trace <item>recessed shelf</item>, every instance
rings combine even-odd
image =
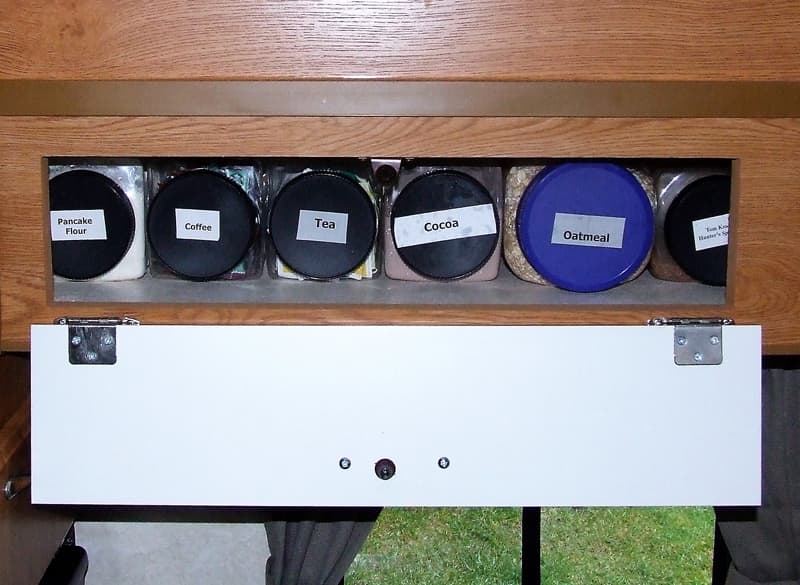
[[[184,304],[207,303],[342,305],[364,304],[373,305],[674,305],[724,305],[726,288],[692,283],[681,283],[658,280],[646,272],[634,280],[612,289],[596,293],[574,293],[547,286],[536,285],[519,280],[503,267],[498,278],[487,282],[410,282],[393,280],[383,277],[369,280],[324,282],[272,279],[266,276],[256,280],[196,282],[146,276],[138,280],[121,282],[57,282],[54,286],[55,302],[104,303],[179,303]]]

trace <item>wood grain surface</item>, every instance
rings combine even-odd
[[[0,6],[0,78],[11,79],[345,79],[618,80],[800,80],[800,32],[797,0],[758,2],[734,0],[723,4],[697,0],[645,4],[632,0],[496,0],[409,0],[405,2],[332,0],[240,0],[229,2],[191,2],[187,0],[155,0],[145,3],[134,0],[4,0]]]
[[[23,401],[18,404],[15,410],[0,428],[0,469],[5,470],[9,462],[19,449],[21,449],[30,436],[30,399],[26,397]],[[0,476],[0,485],[4,484],[7,477]]]
[[[800,353],[800,275],[793,265],[800,246],[800,176],[800,119],[455,118],[241,117],[120,117],[64,118],[0,117],[0,182],[5,188],[0,220],[6,228],[0,232],[0,296],[2,325],[0,347],[7,349],[28,349],[30,323],[45,323],[65,314],[96,315],[132,314],[147,323],[310,323],[641,324],[654,315],[697,315],[734,317],[740,323],[763,324],[765,353]],[[45,220],[43,156],[224,156],[526,157],[715,158],[736,159],[728,299],[723,307],[653,305],[595,306],[500,305],[460,306],[378,306],[363,304],[328,306],[304,305],[186,304],[104,303],[53,303]]]
[[[30,489],[25,489],[9,502],[0,494],[0,583],[11,585],[26,585],[38,582],[67,532],[72,522],[72,516],[62,511],[32,507],[30,503]],[[2,383],[0,394],[0,486],[11,476],[30,474],[30,364],[28,356],[3,354],[0,358],[0,379]]]

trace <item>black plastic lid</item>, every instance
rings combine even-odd
[[[666,245],[671,255],[678,265],[691,277],[706,284],[721,286],[726,284],[728,247],[727,243],[699,250],[697,237],[703,236],[694,232],[693,221],[706,220],[728,214],[730,207],[731,180],[729,176],[715,175],[699,179],[691,183],[680,192],[669,207],[665,218],[664,229]],[[714,234],[714,228],[721,229],[717,222],[709,222],[709,232],[701,225],[697,226],[709,234]],[[717,237],[722,238],[721,230]],[[727,242],[727,234],[723,241]],[[727,226],[726,219],[723,224]]]
[[[49,181],[50,212],[102,210],[105,226],[105,239],[51,240],[53,274],[70,279],[83,280],[101,276],[116,266],[126,254],[133,240],[135,225],[134,211],[128,197],[114,181],[100,173],[87,170],[74,170],[60,174]]]
[[[272,204],[269,225],[271,236],[277,254],[286,265],[298,274],[317,279],[331,279],[346,275],[360,266],[367,258],[374,245],[377,231],[375,206],[367,193],[355,180],[343,174],[331,171],[314,171],[299,175],[291,180],[280,190]]]
[[[165,184],[151,202],[148,215],[148,235],[152,250],[167,267],[180,276],[194,280],[209,280],[222,275],[234,268],[244,257],[253,243],[258,230],[258,211],[256,205],[239,185],[219,173],[209,170],[194,170],[179,175]],[[218,240],[191,239],[202,236],[202,231],[190,237],[179,237],[176,219],[176,209],[204,212],[219,212],[218,235]]]
[[[401,259],[413,270],[426,278],[444,280],[464,278],[479,270],[491,257],[496,247],[499,236],[499,219],[494,199],[481,183],[465,173],[449,170],[429,172],[416,178],[403,189],[394,202],[391,212],[391,227],[394,244]],[[485,227],[488,223],[493,229],[492,233],[470,236],[465,235],[465,221],[470,222],[469,215],[447,212],[468,207],[471,212],[480,209],[479,220]],[[425,239],[430,241],[408,244],[401,240],[396,229],[396,222],[402,218],[434,212],[446,212],[441,214],[429,215],[412,223],[411,241]],[[461,226],[453,226],[452,218],[460,218]]]

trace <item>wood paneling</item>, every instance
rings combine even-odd
[[[154,0],[145,5],[135,0],[33,0],[22,2],[7,0],[0,7],[0,77],[10,79],[380,79],[653,80],[800,80],[800,41],[797,0],[752,3],[748,0],[733,0],[722,5],[704,0],[684,0],[648,5],[638,1],[586,0],[411,0],[406,2],[330,0],[241,0],[234,2],[191,2],[187,0]]]
[[[0,370],[3,376],[0,380],[0,427],[1,429],[17,410],[19,406],[29,396],[28,377],[29,361],[28,357],[22,354],[5,354],[0,357]]]
[[[204,305],[167,304],[56,304],[52,300],[44,219],[42,156],[225,156],[607,157],[688,158],[718,157],[738,160],[728,302],[712,316],[734,317],[740,323],[763,323],[766,353],[800,353],[800,276],[792,264],[800,244],[800,192],[800,167],[794,162],[800,155],[800,119],[499,118],[281,117],[122,117],[62,118],[0,117],[0,184],[4,185],[0,239],[2,323],[2,348],[27,349],[30,324],[65,315],[131,314],[148,323],[513,323],[641,324],[652,316],[707,314],[709,308],[646,305],[624,306],[375,306],[358,304],[337,306]]]
[[[72,516],[64,512],[46,508],[33,508],[30,503],[30,489],[25,489],[9,502],[0,494],[0,583],[11,585],[28,585],[38,582],[57,549],[63,540],[72,522]],[[24,356],[1,355],[0,363],[0,486],[12,475],[30,475],[30,443],[29,359]]]

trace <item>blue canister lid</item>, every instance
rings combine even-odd
[[[561,288],[578,292],[592,292],[608,289],[623,282],[637,271],[648,255],[654,236],[654,214],[646,193],[635,177],[623,167],[611,163],[589,162],[571,162],[548,167],[536,176],[527,187],[520,202],[516,219],[517,235],[523,253],[535,270],[551,283]]]

